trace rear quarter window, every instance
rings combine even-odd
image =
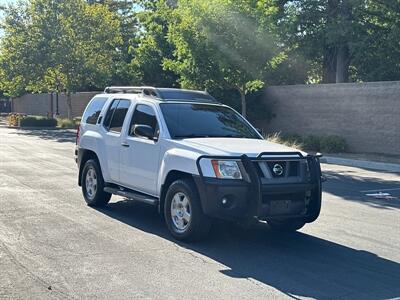
[[[82,122],[88,124],[96,124],[97,122],[102,109],[107,99],[106,97],[96,97],[92,99],[88,105],[82,118]]]

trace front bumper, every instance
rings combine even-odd
[[[321,205],[321,184],[322,178],[319,160],[319,156],[309,155],[305,157],[301,156],[307,163],[309,172],[308,177],[300,182],[292,183],[278,183],[261,177],[257,171],[253,160],[243,154],[240,158],[247,173],[249,180],[231,180],[206,177],[202,176],[201,170],[199,176],[194,176],[195,182],[198,188],[203,210],[206,215],[217,218],[228,220],[243,220],[256,218],[261,220],[265,220],[291,218],[302,218],[306,222],[312,222],[319,216]]]

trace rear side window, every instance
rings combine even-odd
[[[96,124],[98,120],[101,111],[107,99],[106,97],[97,97],[92,99],[88,105],[82,118],[82,122],[84,123],[91,124]]]
[[[118,99],[114,99],[106,115],[106,117],[104,121],[104,126],[110,131],[116,132],[120,133],[127,113],[130,106],[130,101],[128,100]]]
[[[103,124],[106,129],[110,129],[109,128],[114,112],[116,109],[119,102],[119,100],[115,99],[117,100],[113,100],[106,114]]]

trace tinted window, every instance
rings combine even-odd
[[[199,100],[209,100],[210,102],[214,102],[215,100],[213,97],[205,93],[204,93],[193,91],[177,90],[171,89],[161,89],[158,91],[163,99],[180,100],[194,101]]]
[[[110,131],[119,132],[121,132],[124,121],[130,105],[130,101],[128,100],[119,100],[118,104],[116,108],[113,113],[109,128]]]
[[[260,139],[256,131],[248,125],[240,115],[228,107],[215,105],[178,103],[165,103],[160,105],[163,115],[172,138],[209,137],[234,137]]]
[[[139,104],[138,104],[135,109],[131,123],[130,128],[129,135],[134,136],[134,126],[137,125],[147,125],[153,128],[154,132],[158,131],[158,125],[156,117],[153,108],[147,105]],[[157,134],[154,135],[157,136]]]
[[[119,102],[119,100],[113,100],[112,103],[109,108],[105,117],[103,124],[105,128],[109,129],[110,123],[117,106]]]
[[[93,98],[86,109],[84,114],[82,118],[82,122],[84,123],[91,124],[96,124],[101,111],[104,105],[107,100],[107,98],[100,97],[98,98]]]

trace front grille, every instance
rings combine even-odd
[[[277,178],[301,177],[301,161],[255,161],[254,163],[259,176],[263,178],[271,178],[269,179]]]
[[[263,183],[267,183],[268,182],[272,183],[295,182],[304,182],[308,181],[309,170],[307,160],[299,158],[301,159],[290,159],[286,160],[282,159],[278,160],[270,159],[258,159],[253,161],[253,165],[254,165],[259,177],[262,179]]]

